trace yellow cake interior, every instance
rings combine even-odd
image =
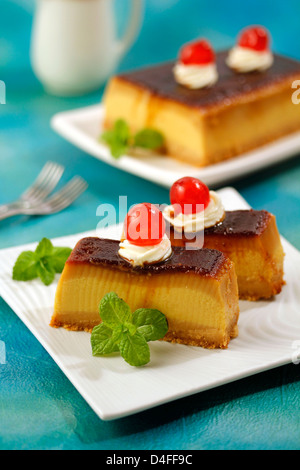
[[[54,313],[51,322],[51,326],[56,327],[62,326],[71,330],[83,330],[90,331],[96,325],[100,323],[99,308],[100,301],[105,294],[114,291],[127,302],[133,311],[139,308],[156,308],[166,315],[169,326],[169,330],[165,340],[200,346],[226,348],[231,338],[237,336],[237,324],[239,313],[238,297],[236,277],[233,264],[228,259],[216,277],[202,276],[196,274],[176,273],[165,273],[157,275],[145,274],[137,274],[116,269],[82,263],[66,263],[65,267],[59,282],[56,295]]]

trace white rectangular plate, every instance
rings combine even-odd
[[[55,114],[51,121],[52,128],[70,142],[88,154],[111,165],[165,187],[170,188],[174,181],[184,176],[194,176],[199,178],[208,185],[219,185],[249,174],[278,162],[285,160],[299,153],[300,149],[300,133],[296,133],[233,159],[203,168],[199,168],[185,164],[168,157],[159,155],[137,157],[126,155],[117,160],[112,157],[108,148],[99,142],[99,137],[101,133],[104,114],[103,104]]]
[[[239,337],[231,341],[227,350],[212,350],[158,341],[150,343],[151,359],[149,364],[141,368],[130,367],[120,356],[97,358],[92,356],[90,342],[90,334],[83,332],[72,332],[62,329],[52,329],[49,324],[53,311],[54,299],[58,276],[55,283],[46,288],[39,280],[28,282],[16,282],[11,279],[12,268],[17,256],[24,250],[35,249],[35,244],[0,250],[0,294],[41,343],[73,384],[101,419],[108,420],[123,417],[158,405],[230,382],[278,366],[292,362],[300,346],[300,253],[283,239],[285,254],[285,278],[287,283],[281,294],[269,301],[250,302],[240,301]],[[236,191],[230,188],[226,188],[220,191],[226,210],[249,208],[247,204]],[[56,246],[73,246],[83,236],[96,234],[95,231],[52,240]],[[102,230],[98,235],[118,239],[122,226],[113,226]]]

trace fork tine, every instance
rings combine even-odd
[[[53,169],[53,171],[51,175],[49,175],[48,180],[44,182],[44,187],[41,187],[34,195],[34,199],[37,200],[41,200],[46,198],[54,189],[57,185],[64,171],[64,169],[62,166],[58,165],[57,167]]]
[[[70,182],[66,184],[63,188],[43,203],[41,207],[36,209],[40,212],[41,210],[45,213],[52,213],[60,211],[68,206],[76,199],[86,190],[88,186],[85,180],[79,177],[74,177]]]
[[[51,170],[52,170],[53,166],[53,162],[47,162],[44,166],[31,185],[25,191],[22,195],[23,198],[25,198],[31,194],[35,189],[35,188],[40,186],[48,175]]]
[[[29,200],[36,201],[46,197],[50,194],[57,184],[62,175],[64,170],[63,166],[53,162],[47,162],[38,176],[31,186],[25,191],[21,197],[22,200]]]
[[[87,183],[80,177],[73,177],[69,182],[45,201],[45,203],[50,204],[54,204],[58,202],[72,194],[72,192],[83,185],[87,185]]]

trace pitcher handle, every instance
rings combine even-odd
[[[144,9],[144,0],[131,0],[131,8],[129,24],[128,23],[127,29],[123,37],[119,43],[120,48],[119,50],[120,56],[124,55],[132,45],[139,31],[141,26]]]

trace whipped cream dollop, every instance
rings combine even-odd
[[[197,213],[191,214],[185,214],[181,213],[175,216],[174,215],[174,209],[172,205],[165,207],[163,214],[165,218],[173,227],[175,231],[189,233],[201,231],[205,229],[215,225],[223,220],[225,216],[225,210],[222,203],[221,199],[214,191],[210,191],[210,201],[207,207],[202,211]]]
[[[215,63],[204,65],[186,65],[182,63],[178,62],[174,67],[173,71],[176,81],[180,84],[192,89],[197,89],[214,85],[218,81],[218,76],[217,69]]]
[[[138,266],[142,266],[145,264],[152,264],[163,261],[169,258],[172,253],[172,249],[170,240],[165,233],[160,243],[155,245],[145,246],[141,246],[135,245],[131,243],[126,239],[122,240],[119,245],[119,255],[126,260],[131,263],[134,267]]]
[[[241,73],[245,73],[257,70],[258,71],[262,71],[266,70],[272,66],[274,60],[272,52],[270,50],[262,51],[256,51],[252,49],[239,46],[235,46],[237,47],[232,48],[228,55],[226,62],[228,66],[236,71]]]

